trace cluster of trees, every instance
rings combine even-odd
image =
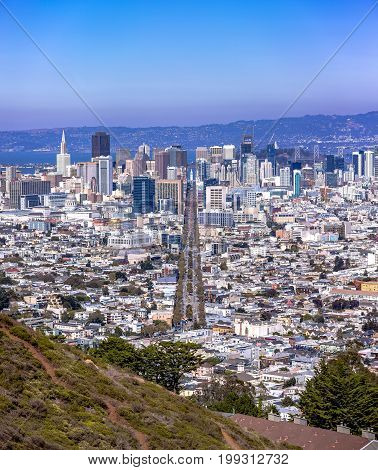
[[[14,285],[17,283],[13,280],[2,271],[0,271],[0,285]]]
[[[169,325],[164,321],[159,320],[155,320],[151,325],[144,325],[141,332],[142,336],[151,337],[159,333],[164,333],[170,329]]]
[[[178,393],[180,390],[180,383],[183,375],[196,369],[202,362],[202,358],[198,353],[199,346],[193,343],[173,342],[168,341],[156,343],[144,348],[136,349],[132,344],[118,337],[111,337],[100,344],[98,348],[92,351],[91,354],[117,366],[131,370],[145,379],[156,383],[163,386],[169,390]]]
[[[183,293],[183,289],[185,273],[186,266],[185,265],[185,259],[184,250],[180,254],[178,265],[178,279],[176,289],[175,301],[173,315],[173,325],[179,325],[182,319],[182,311]],[[186,236],[184,234],[183,239],[183,243],[185,243]]]
[[[0,311],[9,307],[10,301],[12,297],[12,292],[11,290],[0,287]]]
[[[214,379],[205,386],[200,394],[194,395],[194,400],[203,406],[215,411],[229,413],[237,413],[259,417],[267,417],[268,413],[277,411],[275,407],[262,405],[262,398],[256,399],[255,389],[251,384],[241,381],[234,375],[225,375],[218,379]]]
[[[358,300],[354,300],[348,299],[350,300],[344,299],[340,298],[336,299],[332,302],[331,307],[334,310],[342,311],[341,310],[357,308],[359,307],[359,302]]]
[[[147,259],[140,262],[139,265],[140,268],[143,272],[147,270],[151,270],[155,268],[154,267],[151,261],[151,259],[149,256]]]
[[[123,296],[137,296],[142,294],[143,292],[141,288],[136,286],[134,283],[131,283],[127,285],[122,287],[120,290],[120,295]]]
[[[315,371],[315,376],[307,382],[305,390],[301,395],[299,405],[305,417],[310,425],[328,429],[336,429],[337,425],[343,423],[352,429],[352,433],[358,433],[363,429],[371,428],[378,433],[378,377],[367,369],[363,364],[357,352],[351,350],[340,354],[327,362],[323,360]]]
[[[65,280],[65,284],[69,285],[74,288],[77,289],[81,290],[85,290],[88,288],[102,288],[105,284],[103,280],[99,278],[95,278],[90,280],[86,283],[84,276],[77,274],[75,274],[70,276]]]
[[[350,267],[350,261],[348,257],[345,261],[342,257],[336,256],[335,258],[333,271],[336,272],[342,270],[351,268]]]
[[[109,276],[110,281],[119,281],[117,280],[127,281],[128,279],[126,273],[125,273],[121,271],[114,271],[110,273]]]
[[[378,331],[378,318],[377,309],[373,307],[373,311],[369,312],[366,318],[366,322],[364,323],[362,327],[363,331]]]

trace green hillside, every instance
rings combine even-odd
[[[0,315],[0,449],[241,449],[273,449],[277,446],[258,435],[244,432],[232,422],[154,384],[98,361],[94,362],[80,350],[55,342],[18,324],[4,315]]]

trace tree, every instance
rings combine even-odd
[[[184,374],[195,370],[202,362],[202,357],[196,353],[200,346],[193,343],[173,342],[168,341],[157,343],[141,349],[136,349],[133,345],[122,339],[113,336],[100,343],[98,348],[92,351],[92,355],[96,357],[100,357],[106,361],[124,368],[130,369],[147,380],[153,381],[163,386],[169,390],[178,393],[180,389],[180,382]]]
[[[151,337],[156,333],[164,333],[169,329],[169,325],[164,321],[160,320],[154,320],[152,325],[144,325],[143,329],[142,330],[142,335],[144,336]]]
[[[88,319],[87,323],[93,323],[104,324],[105,322],[105,318],[103,314],[102,315],[99,311],[95,311],[90,313]]]
[[[101,342],[97,349],[92,350],[91,353],[94,357],[99,357],[112,364],[114,364],[123,368],[128,368],[136,371],[139,368],[140,354],[132,344],[120,338],[113,336],[104,341]]]
[[[142,359],[140,373],[145,379],[156,382],[171,391],[178,393],[180,390],[180,382],[184,374],[192,371],[198,368],[202,361],[202,357],[196,353],[200,346],[193,343],[174,342],[170,341],[165,341],[159,343],[153,344],[142,350]]]
[[[102,290],[103,297],[104,296],[109,296],[109,288],[106,286],[104,286]]]
[[[223,271],[226,271],[228,269],[227,264],[228,263],[224,260],[223,260],[220,265],[220,269]]]
[[[325,319],[323,315],[321,314],[315,314],[313,318],[314,322],[319,323],[325,323]]]
[[[60,296],[62,303],[63,307],[69,310],[75,310],[75,311],[83,309],[79,301],[78,303],[76,296],[68,295],[67,296],[62,295]]]
[[[362,429],[373,428],[374,432],[378,432],[378,378],[363,365],[357,351],[347,351],[340,354],[327,362],[323,359],[315,371],[315,376],[307,382],[306,387],[300,398],[299,405],[309,425],[330,429],[335,429],[341,422],[351,428],[352,432],[357,433]]]
[[[114,332],[114,336],[119,337],[121,337],[123,334],[123,330],[118,326],[116,326]]]
[[[270,312],[266,310],[265,310],[261,313],[260,318],[260,320],[266,322],[271,320],[272,316],[271,312]]]
[[[154,269],[154,267],[151,261],[151,258],[149,257],[145,260],[140,262],[139,265],[141,270],[143,271],[150,270]]]
[[[11,294],[9,290],[5,289],[2,287],[0,287],[0,310],[6,309],[9,307],[11,296]]]
[[[193,318],[193,310],[191,305],[189,303],[186,307],[186,317],[188,320],[192,320]]]
[[[255,391],[253,386],[247,383],[241,381],[232,375],[233,376],[225,376],[220,379],[212,380],[208,385],[204,387],[202,393],[197,395],[196,400],[201,404],[212,410],[222,412],[233,413],[237,413],[254,416],[258,416],[258,409],[255,402]]]
[[[13,280],[2,271],[0,271],[0,284],[3,285],[14,285],[17,283]]]
[[[72,311],[68,312],[63,312],[61,315],[61,320],[63,323],[67,323],[68,322],[74,318],[74,312]]]
[[[76,289],[85,289],[86,287],[83,276],[76,274],[69,276],[65,281],[64,283]]]
[[[295,377],[293,377],[287,380],[283,383],[283,388],[287,388],[295,385],[296,384],[296,380]]]
[[[281,404],[283,407],[287,407],[295,405],[295,403],[290,396],[286,396],[281,400]]]
[[[333,271],[336,272],[345,269],[344,261],[341,257],[337,256],[335,258]]]

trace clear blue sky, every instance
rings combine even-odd
[[[278,117],[365,13],[374,2],[369,0],[231,0],[227,1],[169,0],[101,0],[3,0],[65,75],[108,125],[144,126],[157,125],[187,125],[238,120]],[[80,125],[97,125],[96,121],[19,28],[0,6],[0,129],[18,129]],[[364,112],[378,109],[378,7],[291,111],[290,116],[323,113],[336,114]]]

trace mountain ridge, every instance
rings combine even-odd
[[[281,119],[239,120],[228,123],[220,123],[202,124],[198,126],[162,126],[140,127],[112,126],[108,128],[116,139],[112,138],[112,152],[120,145],[134,150],[144,141],[153,147],[164,147],[174,144],[180,144],[185,148],[192,150],[199,146],[206,146],[229,143],[239,145],[242,134],[254,131],[255,141],[259,147],[265,146],[269,141],[277,140],[281,147],[292,147],[296,145],[309,146],[319,143],[328,149],[340,145],[348,146],[363,145],[375,145],[378,141],[378,111],[370,111],[366,113],[339,115],[335,114],[331,115],[322,114],[293,117],[285,117]],[[49,129],[34,129],[19,131],[0,131],[0,151],[32,151],[39,149],[53,152],[58,151],[62,128],[53,128]],[[74,152],[90,152],[91,134],[97,130],[108,130],[100,126],[83,126],[81,127],[65,127],[66,135],[69,151]]]

